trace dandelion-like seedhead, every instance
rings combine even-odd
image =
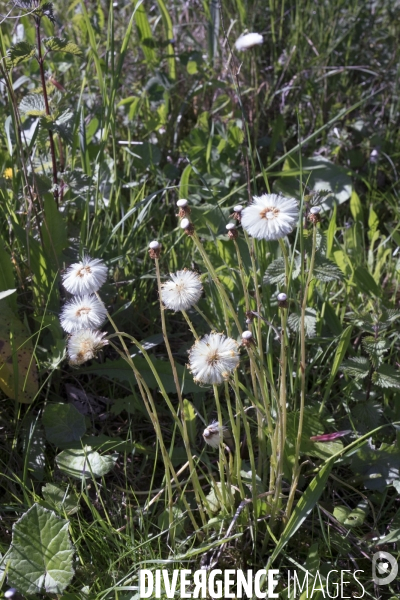
[[[85,256],[80,262],[70,265],[63,277],[63,284],[66,290],[72,294],[77,295],[86,294],[90,294],[98,290],[103,285],[106,280],[108,270],[101,259],[92,259],[88,256]]]
[[[196,342],[189,352],[189,368],[193,376],[195,381],[205,384],[219,384],[225,381],[237,367],[240,359],[238,349],[238,343],[234,340],[220,333],[211,333],[206,335],[201,339]]]
[[[86,295],[82,296],[75,296],[72,300],[65,304],[61,312],[60,319],[61,326],[66,332],[71,333],[80,329],[96,329],[101,326],[106,317],[107,312],[103,303],[93,295]]]
[[[247,33],[249,34],[242,35],[235,41],[235,46],[238,51],[244,51],[249,49],[257,45],[262,44],[264,40],[262,35],[257,33]]]
[[[71,366],[78,366],[95,357],[97,353],[103,346],[108,344],[108,341],[103,339],[106,334],[101,332],[88,329],[80,329],[72,334],[68,339],[67,350]]]
[[[214,421],[214,422],[210,424],[204,429],[203,434],[203,438],[205,442],[209,445],[214,448],[218,448],[220,444],[223,440],[224,434],[226,427],[220,426],[218,422]]]
[[[259,197],[253,197],[253,203],[246,207],[241,214],[241,222],[244,229],[253,237],[257,239],[264,239],[269,241],[279,239],[289,234],[293,229],[298,221],[299,213],[298,202],[292,198],[287,198],[274,194],[265,194]]]
[[[170,279],[161,285],[161,298],[163,303],[167,308],[175,311],[186,310],[197,304],[201,296],[203,288],[199,276],[194,272],[185,269],[170,275]]]

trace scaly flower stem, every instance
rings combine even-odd
[[[199,337],[186,311],[183,310],[181,311],[192,333],[196,340],[199,340]]]
[[[50,115],[50,110],[46,85],[44,66],[44,59],[42,53],[41,41],[40,22],[41,21],[40,17],[35,17],[36,35],[37,41],[38,55],[37,59],[38,61],[45,107],[46,115]],[[56,155],[52,129],[49,129],[49,137],[51,157],[52,161],[53,183],[54,190],[53,191],[54,199],[58,207],[59,192],[58,185],[58,177]]]
[[[306,347],[305,340],[306,336],[305,327],[305,320],[309,288],[312,280],[316,254],[317,228],[316,224],[313,225],[312,249],[308,273],[303,295],[300,324],[300,336],[301,356],[300,360],[301,382],[301,392],[298,430],[295,450],[293,472],[292,482],[285,514],[285,521],[289,520],[291,512],[297,487],[301,469],[299,465],[300,451],[304,417],[305,405],[306,369]]]
[[[191,473],[193,478],[193,485],[197,504],[204,524],[206,523],[206,518],[204,513],[199,491],[202,490],[194,463],[191,450],[189,437],[186,420],[181,388],[175,364],[170,345],[166,328],[165,315],[165,310],[161,298],[161,293],[162,289],[161,284],[161,278],[158,258],[155,258],[156,275],[157,279],[160,304],[161,319],[163,336],[168,356],[170,362],[179,403],[183,427],[182,434],[183,439]]]

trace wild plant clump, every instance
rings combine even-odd
[[[164,570],[159,594],[167,596],[168,571],[185,568],[201,572],[266,571],[258,583],[270,595],[267,572],[278,569],[275,592],[284,600],[292,600],[293,568],[322,598],[327,596],[330,572],[363,573],[340,587],[342,597],[360,597],[359,580],[369,597],[399,597],[399,581],[382,582],[398,553],[400,470],[399,279],[398,128],[399,9],[384,3],[326,1],[301,4],[224,2],[46,2],[39,0],[15,0],[3,10],[0,40],[0,214],[0,456],[3,474],[0,507],[0,593],[9,598],[57,597],[61,600],[126,600],[137,596],[140,569]],[[376,567],[384,552],[392,558]]]

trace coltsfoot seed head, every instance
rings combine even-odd
[[[96,292],[103,285],[106,280],[108,271],[107,267],[101,259],[93,259],[85,255],[81,261],[70,265],[62,277],[63,285],[67,291],[74,295],[89,294]]]
[[[178,217],[181,218],[187,217],[190,214],[191,210],[187,199],[181,199],[176,202],[179,209]]]
[[[161,285],[161,299],[163,303],[167,308],[175,311],[186,310],[197,304],[201,296],[203,288],[199,276],[195,272],[185,269],[170,275],[170,279]]]
[[[64,305],[61,311],[60,320],[61,325],[64,330],[69,333],[82,329],[96,329],[101,326],[105,319],[107,314],[107,310],[102,301],[98,299],[95,295],[85,295],[83,296],[76,296]]]
[[[236,228],[235,224],[231,223],[227,223],[226,227],[228,238],[232,240],[237,238],[238,236],[238,232]]]
[[[254,343],[254,340],[252,332],[248,330],[244,330],[242,334],[242,345],[246,347],[248,347]]]
[[[235,41],[235,46],[238,51],[245,51],[255,46],[263,43],[263,35],[256,33],[247,33],[249,34],[242,35]]]
[[[183,218],[181,221],[180,226],[185,232],[188,235],[192,235],[194,232],[194,227],[192,223],[190,222],[188,218]]]
[[[229,215],[234,218],[239,222],[241,221],[241,215],[243,208],[243,206],[239,204],[234,206],[233,211],[234,211],[232,215]]]
[[[281,292],[277,295],[278,305],[278,307],[281,308],[287,308],[288,305],[287,300],[287,296],[285,293]]]
[[[155,240],[149,243],[149,255],[151,259],[154,259],[159,258],[161,251],[161,244],[157,241]]]
[[[189,352],[189,368],[193,376],[195,381],[205,384],[220,384],[227,380],[231,374],[238,366],[240,358],[238,350],[238,343],[233,339],[225,336],[224,334],[212,332],[206,335],[195,343]]]
[[[67,350],[71,366],[79,366],[85,362],[94,358],[99,350],[104,346],[108,344],[108,341],[103,339],[106,334],[102,332],[88,329],[80,329],[72,334],[68,339]]]
[[[213,422],[206,427],[203,432],[203,438],[205,442],[209,445],[214,448],[218,448],[223,440],[224,427],[219,425],[218,422]]]
[[[315,224],[319,222],[321,217],[320,218],[321,207],[319,206],[314,206],[310,208],[310,209],[308,217],[309,221]]]
[[[293,198],[288,198],[275,194],[264,194],[259,197],[253,197],[253,202],[242,211],[241,218],[242,225],[249,235],[259,240],[264,239],[270,241],[282,238],[290,233],[296,225],[299,217],[299,209],[297,200]]]

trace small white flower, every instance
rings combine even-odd
[[[231,373],[235,370],[239,363],[238,343],[234,340],[219,333],[213,333],[205,335],[201,340],[196,342],[189,352],[189,368],[193,376],[195,381],[206,384],[219,384],[228,378]]]
[[[86,295],[82,296],[76,296],[69,302],[65,304],[61,312],[60,321],[62,328],[69,333],[82,329],[92,329],[97,328],[102,324],[105,319],[107,312],[104,304],[93,295]]]
[[[206,427],[203,432],[203,437],[205,442],[214,448],[218,448],[220,444],[223,440],[225,427],[221,426],[215,421]]]
[[[253,197],[253,203],[248,206],[242,211],[241,218],[241,222],[244,229],[253,237],[258,239],[275,240],[283,237],[291,232],[297,223],[299,215],[299,210],[297,201],[292,198],[287,198],[274,194],[264,194],[259,197]]]
[[[67,291],[73,294],[87,294],[95,292],[103,285],[106,280],[108,270],[101,259],[92,259],[88,256],[85,256],[82,261],[71,265],[63,276],[63,284]]]
[[[287,295],[285,293],[281,292],[277,295],[277,297],[278,301],[281,302],[285,302],[287,299]]]
[[[321,207],[319,206],[313,206],[312,208],[311,206],[310,212],[311,214],[316,215],[320,213],[321,211]]]
[[[188,205],[188,200],[186,199],[181,199],[176,202],[178,203],[176,203],[179,208],[186,208]]]
[[[256,45],[259,45],[263,43],[263,36],[257,33],[248,33],[239,37],[235,43],[235,46],[238,51],[244,51],[251,48]]]
[[[106,334],[101,332],[88,329],[82,329],[73,333],[68,340],[67,350],[71,365],[78,366],[91,359],[95,356],[99,349],[108,343],[108,341],[103,339]]]
[[[176,311],[183,310],[187,310],[198,302],[201,296],[203,288],[199,276],[194,272],[185,269],[170,275],[170,279],[161,285],[161,298],[164,305],[169,309]]]

